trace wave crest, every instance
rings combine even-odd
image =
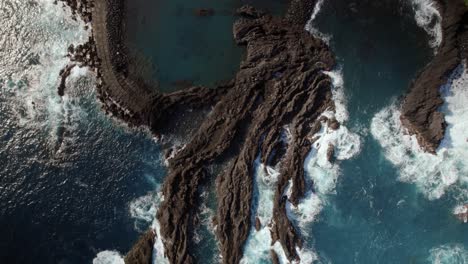
[[[468,139],[466,135],[468,128],[468,112],[466,106],[468,102],[468,73],[465,66],[461,64],[452,75],[448,83],[440,88],[445,101],[440,110],[444,113],[447,126],[445,137],[435,155],[424,152],[419,146],[415,136],[410,136],[402,125],[400,119],[401,114],[395,102],[375,115],[371,124],[371,133],[379,142],[384,149],[384,154],[387,159],[400,169],[400,181],[414,183],[425,196],[430,199],[438,199],[450,190],[458,202],[465,203],[468,199],[468,167],[466,163],[468,159]]]

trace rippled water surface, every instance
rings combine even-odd
[[[69,79],[65,97],[61,98],[57,95],[58,75],[61,68],[67,64],[66,51],[69,44],[85,42],[89,33],[83,29],[83,24],[71,20],[67,11],[47,0],[40,1],[4,0],[0,3],[0,64],[0,232],[0,263],[90,263],[98,251],[110,247],[126,251],[138,235],[129,212],[129,202],[152,189],[165,173],[160,164],[160,150],[146,134],[128,131],[105,116],[96,101],[94,90],[94,75],[85,69],[76,68]]]

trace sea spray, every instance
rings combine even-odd
[[[343,72],[341,64],[336,70],[330,71],[324,71],[324,73],[330,77],[332,81],[332,95],[335,106],[335,111],[334,116],[340,123],[348,121],[349,115],[346,106],[346,98],[344,88]]]
[[[272,222],[275,193],[275,189],[279,175],[277,168],[273,168],[262,164],[259,156],[254,163],[254,184],[253,203],[251,209],[251,230],[244,247],[244,255],[241,261],[242,264],[267,263],[270,263],[270,250],[274,250],[279,256],[284,253],[282,247],[272,247],[272,240],[270,226]],[[260,221],[262,227],[257,231],[255,227],[257,216]]]
[[[436,3],[432,0],[411,0],[412,5],[415,13],[415,19],[418,25],[426,31],[431,37],[430,46],[436,50],[440,45],[442,41],[443,37],[442,28],[442,17],[439,11],[436,6]]]
[[[468,167],[465,162],[468,158],[468,137],[466,133],[468,129],[468,112],[466,107],[468,103],[468,77],[466,63],[458,67],[453,73],[446,84],[441,87],[441,93],[445,102],[440,109],[445,115],[447,126],[445,136],[435,155],[424,152],[420,147],[415,136],[409,135],[401,123],[400,118],[401,113],[396,102],[380,111],[372,120],[371,127],[371,133],[379,142],[383,148],[385,157],[399,168],[399,179],[404,182],[414,183],[421,192],[429,199],[438,199],[448,192],[461,204],[465,204],[468,200]]]
[[[307,232],[309,224],[313,223],[327,201],[329,195],[333,193],[340,173],[338,161],[349,159],[360,152],[360,140],[359,136],[350,132],[343,124],[347,119],[348,115],[345,104],[344,88],[341,70],[329,72],[324,72],[332,78],[332,98],[335,102],[335,109],[324,112],[322,116],[328,119],[338,119],[342,125],[334,129],[330,128],[327,121],[323,121],[321,130],[311,138],[316,139],[309,154],[306,159],[304,166],[306,174],[307,186],[314,186],[313,190],[308,190],[305,196],[296,207],[287,201],[286,208],[287,216],[300,229],[305,238],[309,236]],[[279,164],[274,168],[260,164],[260,156],[254,163],[254,191],[251,212],[251,223],[252,227],[244,249],[244,255],[241,263],[270,263],[270,253],[273,249],[281,263],[290,263],[281,244],[278,240],[272,245],[272,240],[270,226],[273,220],[272,216],[274,203],[275,189],[279,175]],[[320,259],[309,244],[301,248],[295,248],[300,260],[298,263],[312,263]],[[291,139],[291,134],[287,126],[283,130],[281,139],[286,145]],[[331,145],[334,149],[334,156],[335,162],[330,162],[328,151]],[[293,186],[291,181],[285,190],[285,195],[289,197]],[[254,228],[257,224],[257,217],[261,225],[259,229]]]
[[[135,219],[135,229],[141,232],[147,229],[149,224],[151,224],[151,228],[155,230],[156,236],[155,242],[153,248],[153,263],[169,263],[164,254],[164,247],[162,238],[160,232],[160,226],[158,221],[156,217],[157,210],[159,205],[164,199],[160,190],[155,192],[151,192],[144,196],[138,198],[131,202],[129,206],[131,216]]]
[[[7,25],[2,32],[0,55],[0,89],[2,93],[11,95],[13,100],[12,109],[18,119],[20,125],[49,134],[51,144],[55,145],[60,140],[60,129],[80,107],[68,97],[61,98],[57,93],[57,88],[59,84],[59,71],[70,62],[66,56],[68,45],[84,43],[90,34],[90,30],[84,30],[84,22],[78,19],[74,21],[71,17],[71,10],[55,4],[51,1],[43,0],[33,3],[29,1],[1,1],[0,6],[1,13],[0,22]],[[82,72],[74,70],[73,75],[83,75],[88,74],[85,68]]]
[[[468,263],[468,252],[463,245],[457,244],[448,244],[437,247],[430,250],[430,255],[428,261],[433,264],[464,264]]]
[[[349,159],[358,154],[360,150],[360,139],[358,135],[351,132],[345,127],[341,126],[338,130],[334,130],[328,127],[327,123],[323,121],[321,130],[313,138],[318,138],[314,143],[310,152],[305,161],[304,167],[306,174],[306,179],[309,183],[308,186],[314,186],[314,189],[307,192],[305,197],[301,200],[296,208],[290,204],[287,206],[289,214],[302,229],[306,229],[307,225],[313,222],[328,200],[327,196],[334,193],[337,181],[340,174],[339,162],[329,162],[327,153],[329,146],[334,146],[334,157],[337,161]],[[333,115],[329,111],[327,115]]]

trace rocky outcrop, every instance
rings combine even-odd
[[[210,178],[206,169],[209,164],[224,160],[227,155],[231,158],[229,164],[216,180],[218,201],[217,220],[217,232],[224,263],[237,263],[241,260],[243,247],[251,227],[251,205],[253,186],[253,166],[255,158],[260,154],[263,163],[268,164],[279,151],[283,147],[288,149],[284,164],[284,179],[278,188],[277,205],[275,216],[275,239],[279,240],[288,250],[290,259],[299,259],[294,248],[302,243],[285,213],[285,200],[282,194],[290,178],[294,181],[294,198],[296,203],[306,190],[302,164],[310,148],[312,135],[318,131],[318,118],[325,109],[333,109],[333,103],[331,99],[331,80],[322,71],[331,69],[334,65],[334,58],[325,43],[304,31],[303,24],[297,24],[288,19],[276,18],[258,11],[251,7],[244,7],[239,10],[240,19],[234,24],[234,37],[237,43],[247,47],[247,54],[233,83],[223,96],[210,114],[201,125],[198,131],[180,152],[170,161],[169,170],[163,189],[165,200],[161,205],[158,215],[169,261],[173,263],[190,263],[194,261],[190,253],[191,228],[201,184]],[[293,141],[287,146],[282,146],[281,136],[282,130],[287,124],[292,129]]]
[[[242,250],[251,228],[271,225],[273,242],[280,241],[289,260],[299,260],[296,249],[302,246],[301,237],[286,215],[286,202],[297,205],[307,188],[304,176],[303,163],[315,139],[313,135],[320,129],[323,118],[321,114],[326,110],[334,111],[330,77],[322,72],[331,70],[335,63],[334,56],[324,42],[306,32],[303,27],[310,16],[315,1],[293,0],[285,17],[273,17],[250,6],[245,6],[238,11],[239,18],[233,29],[234,39],[238,44],[246,47],[246,57],[232,81],[213,90],[202,87],[193,87],[166,94],[134,81],[128,71],[128,60],[122,40],[122,0],[104,0],[95,2],[92,11],[93,39],[98,58],[99,95],[107,111],[131,124],[148,127],[157,136],[166,129],[170,120],[179,118],[180,113],[188,109],[212,109],[182,149],[172,152],[167,162],[168,173],[162,190],[164,197],[157,214],[167,257],[171,263],[190,263],[197,262],[192,253],[193,232],[195,228],[201,189],[208,183],[213,183],[214,177],[209,172],[209,166],[215,163],[227,164],[216,180],[218,206],[216,219],[217,227],[216,231],[224,263],[239,263],[242,256]],[[263,164],[274,166],[281,161],[281,176],[276,191],[274,204],[273,223],[256,223],[251,213],[254,161],[259,155]],[[127,256],[126,263],[147,263],[153,237],[147,232]],[[290,141],[285,143],[282,136],[286,126],[291,134]],[[289,198],[284,195],[290,182],[292,186]],[[276,254],[272,254],[272,261],[278,261]],[[340,127],[333,120],[334,127]]]
[[[126,264],[147,264],[152,263],[152,257],[153,247],[155,242],[155,238],[156,234],[153,230],[149,230],[139,238],[139,240],[135,243],[133,247],[127,254],[124,259]]]
[[[442,20],[443,40],[434,58],[412,82],[410,90],[403,103],[401,119],[402,123],[408,130],[412,134],[416,135],[420,146],[428,152],[435,153],[435,152],[444,136],[446,125],[443,114],[439,111],[439,107],[443,104],[439,90],[441,85],[446,83],[451,72],[460,64],[462,60],[468,58],[468,9],[463,0],[437,0],[438,7],[442,16]]]

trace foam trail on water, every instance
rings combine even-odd
[[[318,14],[319,14],[322,7],[324,3],[324,0],[318,0],[315,6],[310,19],[309,20],[306,24],[305,27],[305,29],[313,35],[318,37],[320,38],[328,44],[329,44],[330,40],[331,40],[331,36],[324,34],[314,27],[313,23]]]
[[[253,202],[251,210],[251,225],[252,227],[248,238],[245,244],[243,257],[240,264],[270,263],[270,250],[275,250],[278,255],[284,254],[282,247],[272,247],[271,231],[269,226],[272,222],[275,193],[275,189],[279,176],[279,172],[275,169],[261,164],[260,157],[258,157],[254,163],[255,170],[254,175],[254,185]],[[258,232],[255,228],[256,217],[258,217],[262,226]]]
[[[462,64],[454,71],[446,85],[441,87],[441,93],[445,102],[440,110],[444,113],[447,127],[444,139],[434,155],[425,152],[420,148],[415,136],[410,136],[402,125],[400,119],[400,112],[395,102],[375,115],[371,124],[371,134],[377,139],[384,149],[385,157],[401,170],[399,178],[402,181],[416,184],[417,188],[429,199],[438,199],[448,192],[461,204],[466,204],[468,200],[468,133],[468,107],[468,75],[466,64]]]
[[[348,121],[349,115],[346,106],[346,99],[344,91],[344,84],[342,68],[340,65],[336,70],[332,71],[324,71],[325,74],[329,76],[332,80],[333,87],[332,88],[332,97],[335,105],[335,109],[334,118],[341,123]]]
[[[156,238],[155,243],[153,249],[153,263],[169,263],[167,259],[165,258],[163,241],[160,233],[160,226],[158,220],[156,219],[156,215],[159,205],[164,199],[161,192],[157,191],[156,192],[152,192],[135,200],[131,202],[129,207],[131,216],[135,219],[135,229],[140,232],[145,230],[148,228],[148,224],[151,224],[151,228],[156,231]]]
[[[322,7],[324,0],[318,0],[315,6],[310,19],[309,21],[311,22],[311,21],[315,20],[316,17],[320,11]]]
[[[311,184],[313,183],[314,189],[307,192],[306,197],[302,199],[298,206],[294,207],[289,203],[288,210],[290,215],[300,226],[305,228],[308,224],[312,223],[327,201],[327,196],[335,192],[336,183],[340,174],[339,162],[332,163],[328,160],[327,153],[329,147],[333,147],[335,152],[334,156],[337,161],[349,159],[356,155],[360,152],[360,139],[358,135],[351,132],[343,125],[337,130],[333,130],[328,127],[326,122],[323,122],[321,130],[313,137],[318,139],[314,143],[310,152],[305,161],[304,167],[306,174],[306,179]],[[333,113],[329,112],[324,114],[332,117]]]
[[[62,98],[56,93],[59,82],[59,71],[70,62],[66,55],[68,45],[84,43],[90,34],[90,30],[84,30],[84,22],[78,19],[76,21],[71,18],[71,10],[54,4],[53,1],[46,0],[34,1],[12,0],[8,1],[0,1],[0,9],[3,13],[0,17],[0,22],[6,25],[1,32],[0,41],[0,92],[11,101],[11,108],[20,125],[36,131],[40,131],[49,134],[50,141],[55,145],[60,139],[60,130],[69,120],[74,118],[74,114],[80,107],[67,97]]]
[[[431,37],[430,46],[435,49],[439,47],[441,43],[443,38],[442,25],[442,17],[433,0],[411,0],[413,8],[415,13],[415,17],[417,24],[425,30]]]
[[[433,264],[464,264],[468,263],[468,252],[463,245],[455,244],[446,244],[448,245],[443,245],[439,247],[434,248],[430,250],[430,255],[428,261]]]

